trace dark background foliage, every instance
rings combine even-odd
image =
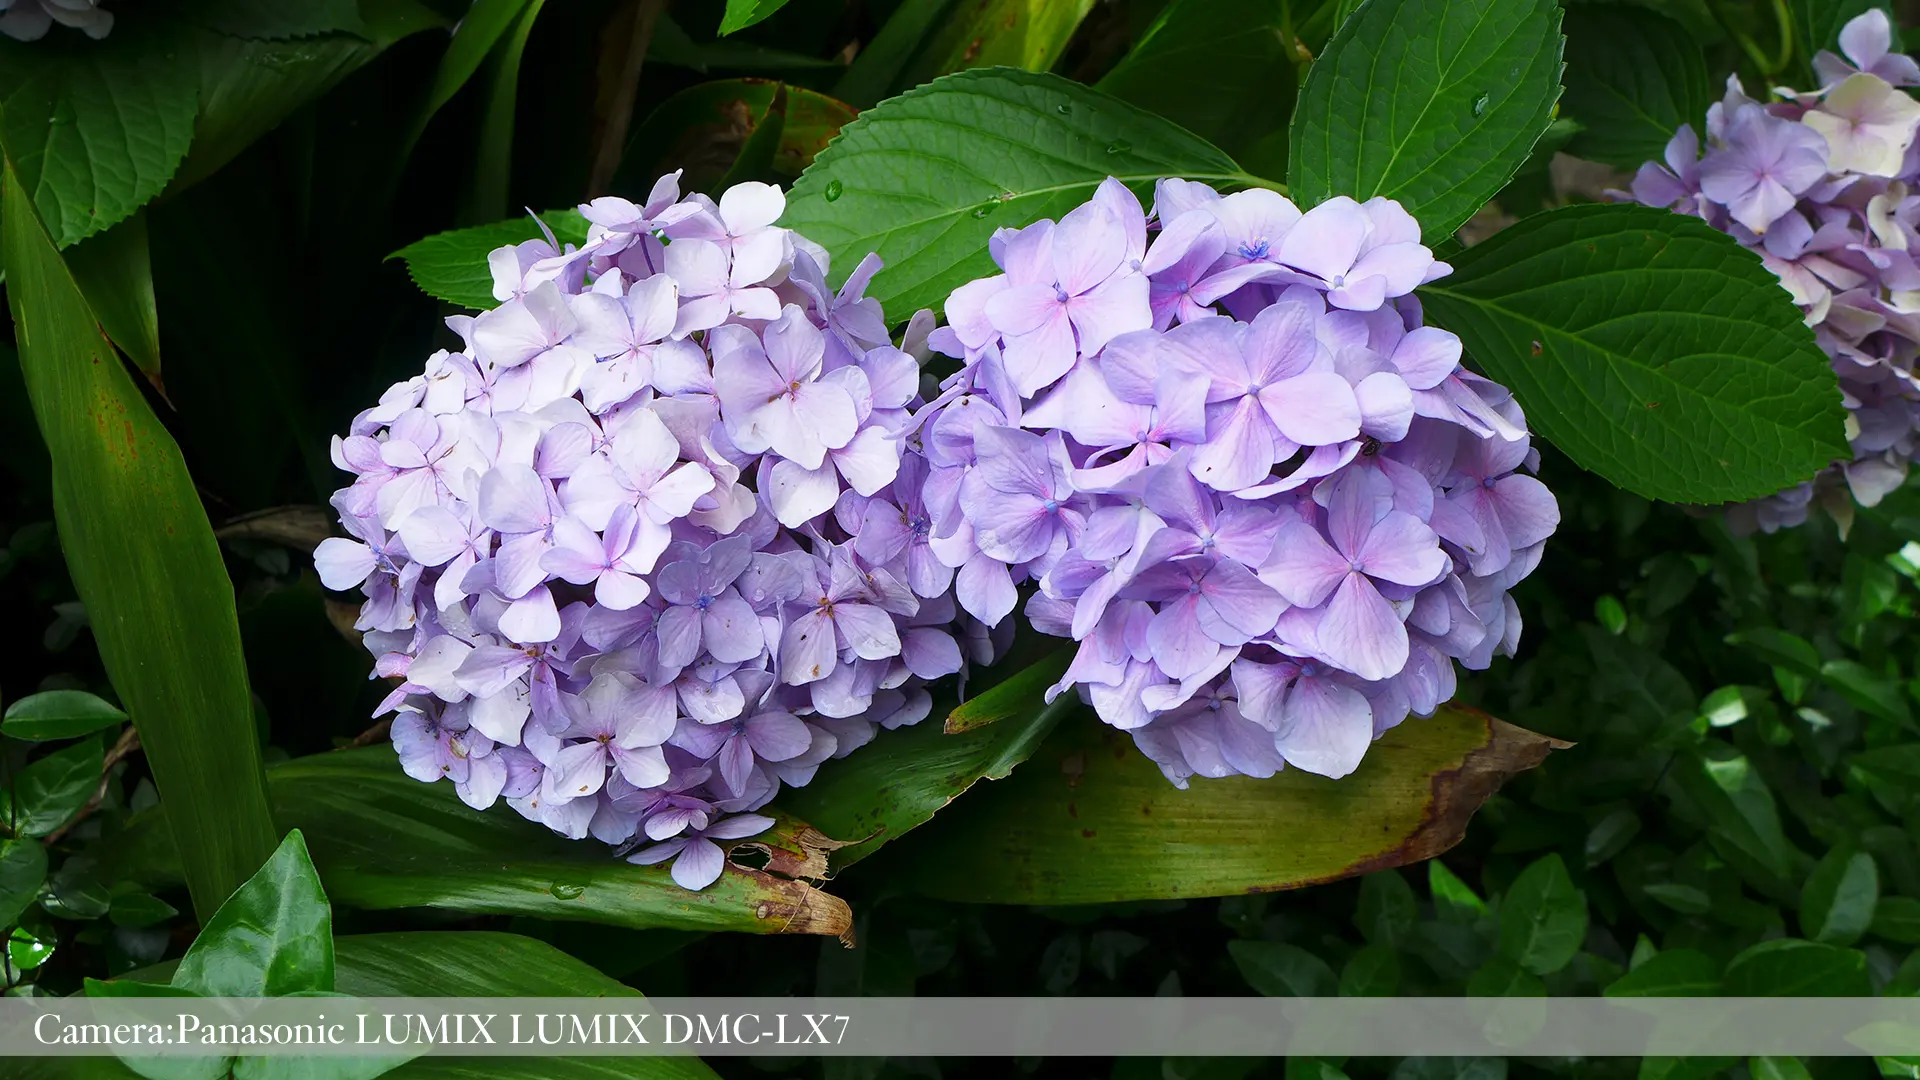
[[[1827,518],[1779,536],[1734,539],[1713,515],[1645,502],[1577,470],[1547,448],[1542,475],[1560,496],[1565,520],[1536,574],[1514,593],[1528,625],[1519,657],[1462,680],[1462,698],[1511,722],[1577,744],[1506,786],[1441,861],[1298,892],[1073,908],[1016,908],[934,902],[898,890],[885,852],[833,882],[855,911],[858,944],[409,912],[336,911],[340,931],[410,928],[508,929],[541,938],[646,993],[994,994],[1497,993],[1920,993],[1920,730],[1920,649],[1910,631],[1920,596],[1920,495],[1909,489],[1856,520],[1844,541]],[[166,387],[148,394],[181,446],[215,527],[283,507],[321,507],[336,483],[326,439],[449,336],[391,252],[425,235],[585,198],[601,132],[596,106],[627,2],[551,3],[532,27],[506,121],[472,87],[454,97],[397,170],[412,114],[389,103],[411,99],[445,44],[430,34],[406,38],[204,182],[148,208]],[[846,66],[908,0],[797,0],[744,34],[716,40],[719,0],[674,2],[643,66],[617,193],[640,195],[666,153],[686,153],[703,188],[728,175],[791,178],[780,162],[739,158],[752,117],[726,113],[676,124],[673,95],[721,77],[772,78],[862,105],[948,69],[981,0],[953,0],[890,76]],[[236,589],[260,737],[269,760],[330,749],[360,738],[382,693],[303,554],[254,532],[222,543]],[[1301,73],[1352,4],[1265,5],[1275,41],[1238,54],[1234,93],[1185,89],[1209,57],[1132,71],[1122,59],[1166,5],[1150,0],[1099,0],[1060,47],[1052,69],[1152,107],[1218,141],[1251,171],[1284,176],[1286,119]],[[184,890],[163,890],[151,908],[87,854],[155,793],[137,753],[111,766],[99,806],[52,841],[52,876],[7,943],[5,983],[55,993],[182,953],[195,932]],[[47,463],[12,356],[0,346],[0,608],[0,684],[9,699],[60,687],[112,695],[54,534]],[[1793,1062],[1352,1061],[1016,1062],[1022,1075],[1135,1077],[1617,1075],[1799,1074]],[[1708,72],[1743,71],[1750,86],[1803,81],[1804,47],[1780,52],[1772,5],[1650,1],[1696,37]],[[1593,141],[1570,123],[1555,128],[1526,170],[1464,233],[1469,240],[1544,206],[1598,195],[1595,172],[1553,152]],[[724,1075],[927,1076],[1007,1075],[1004,1062],[718,1062]],[[504,189],[475,162],[475,141],[509,121],[512,154]],[[1866,1076],[1872,1061],[1811,1061],[1813,1074]],[[34,746],[7,741],[5,775],[18,777]],[[1569,23],[1571,68],[1591,44]],[[1876,1071],[1911,1077],[1913,1067],[1887,1060]]]

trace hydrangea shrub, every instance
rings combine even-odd
[[[1725,96],[1707,111],[1704,143],[1691,125],[1682,125],[1666,149],[1665,161],[1644,163],[1622,197],[1699,217],[1757,253],[1802,310],[1838,377],[1850,416],[1847,434],[1855,456],[1772,496],[1728,507],[1729,522],[1737,529],[1770,531],[1802,523],[1816,501],[1844,524],[1852,520],[1852,503],[1872,507],[1903,483],[1919,447],[1920,393],[1914,370],[1920,344],[1920,272],[1910,251],[1920,249],[1920,194],[1910,190],[1920,173],[1914,134],[1920,129],[1920,104],[1901,88],[1920,85],[1920,67],[1906,55],[1891,52],[1891,25],[1884,11],[1875,7],[1847,22],[1839,37],[1842,56],[1823,50],[1813,60],[1823,87],[1810,93],[1779,89],[1781,100],[1765,104],[1747,96],[1737,75],[1729,77]]]
[[[825,286],[826,254],[775,222],[785,205],[780,189],[756,182],[732,187],[717,200],[679,194],[676,173],[659,181],[645,205],[604,197],[581,209],[593,226],[583,246],[536,239],[492,253],[497,308],[448,320],[464,346],[432,355],[421,374],[393,387],[334,444],[334,462],[357,478],[332,500],[352,538],[324,541],[314,558],[327,586],[366,591],[359,626],[379,674],[401,680],[380,710],[396,712],[392,735],[406,771],[421,781],[450,780],[467,803],[480,809],[500,800],[569,838],[593,837],[648,863],[672,858],[676,881],[700,889],[722,872],[718,839],[751,836],[773,823],[753,811],[886,728],[919,722],[931,709],[926,682],[994,658],[1000,639],[954,606],[947,573],[910,550],[911,528],[893,507],[913,503],[923,470],[901,453],[920,393],[917,360],[889,343],[880,305],[860,295],[878,260],[869,260],[839,292]]]
[[[1227,194],[1175,178],[1158,183],[1152,223],[1127,187],[1109,179],[1091,200],[1061,218],[995,234],[991,252],[1003,272],[956,288],[931,344],[964,363],[932,405],[920,438],[930,467],[922,493],[934,556],[958,570],[957,600],[969,614],[997,626],[1015,604],[1015,581],[1038,583],[1026,614],[1037,628],[1081,642],[1057,694],[1071,685],[1183,787],[1190,776],[1270,776],[1287,764],[1336,778],[1353,772],[1373,739],[1411,714],[1427,715],[1455,694],[1455,660],[1477,669],[1515,647],[1522,621],[1506,590],[1533,570],[1560,516],[1553,495],[1530,474],[1536,463],[1520,409],[1506,390],[1462,368],[1459,338],[1423,323],[1413,288],[1449,272],[1420,241],[1419,224],[1393,200],[1333,198],[1306,212],[1264,188]]]

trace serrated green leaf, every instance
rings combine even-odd
[[[330,906],[298,828],[289,834],[265,865],[227,899],[204,927],[175,970],[173,984],[212,997],[254,997],[281,996],[301,991],[334,990],[334,954]]]
[[[0,927],[12,925],[33,902],[46,878],[47,862],[45,849],[39,841],[31,838],[0,839]]]
[[[1839,945],[1850,945],[1866,932],[1873,921],[1880,890],[1878,869],[1871,854],[1836,847],[1821,859],[1807,879],[1801,894],[1799,922],[1803,935],[1812,940]]]
[[[1680,125],[1691,124],[1697,132],[1715,95],[1703,52],[1679,24],[1646,8],[1632,5],[1580,5],[1569,10],[1565,18],[1566,58],[1564,114],[1583,126],[1566,148],[1572,154],[1630,170],[1644,161],[1660,159],[1669,140]]]
[[[101,776],[104,751],[98,738],[88,740],[43,756],[29,764],[14,780],[11,827],[20,836],[44,836],[59,828],[84,805],[98,784]]]
[[[53,464],[53,495],[61,547],[116,693],[134,720],[157,788],[181,807],[170,823],[179,830],[181,857],[198,912],[205,917],[273,851],[275,836],[268,812],[231,580],[179,449],[94,325],[84,301],[10,167],[0,210],[0,251],[28,395]]]
[[[121,710],[93,694],[76,690],[53,690],[32,695],[9,704],[0,725],[0,734],[26,741],[44,741],[79,737],[125,723],[128,718]]]
[[[1864,953],[1828,944],[1795,939],[1780,939],[1756,944],[1732,958],[1723,978],[1724,992],[1730,996],[1841,996],[1870,997],[1873,991]]]
[[[1803,481],[1834,460],[1849,456],[1836,377],[1778,280],[1732,238],[1693,218],[1635,205],[1578,205],[1534,216],[1453,257],[1454,274],[1421,290],[1429,320],[1460,335],[1479,370],[1512,389],[1535,429],[1576,463],[1637,494],[1677,502],[1714,503],[1762,496]]]
[[[1500,905],[1499,953],[1530,972],[1542,975],[1561,970],[1577,954],[1587,931],[1588,915],[1586,896],[1574,885],[1559,854],[1550,854],[1530,864],[1512,884]]]
[[[1309,73],[1292,121],[1288,179],[1292,197],[1304,208],[1341,194],[1362,201],[1379,195],[1398,200],[1420,223],[1429,246],[1448,238],[1514,177],[1548,127],[1559,92],[1561,58],[1560,7],[1551,0],[1369,0],[1342,24]]]
[[[726,0],[726,6],[718,31],[721,36],[733,34],[766,19],[784,7],[789,0]]]
[[[193,138],[199,85],[177,42],[155,42],[150,34],[166,31],[124,11],[115,33],[99,43],[66,33],[28,44],[0,38],[0,142],[57,247],[66,247],[122,221],[164,189],[184,159]]]
[[[1719,971],[1711,958],[1696,949],[1676,948],[1659,952],[1639,964],[1603,989],[1602,994],[1611,997],[1667,997],[1714,996],[1720,992],[1721,983]]]
[[[1214,142],[1249,169],[1271,177],[1285,175],[1287,121],[1299,86],[1292,23],[1294,13],[1288,0],[1174,0],[1135,45],[1096,85],[1097,89],[1154,112]]]
[[[486,259],[492,250],[542,236],[540,224],[528,216],[435,234],[414,242],[388,257],[403,259],[414,282],[429,295],[474,310],[492,308],[501,302],[493,296],[493,279]],[[539,217],[562,244],[583,244],[588,226],[576,209],[547,211]]]
[[[367,28],[360,15],[359,0],[302,0],[298,3],[287,3],[283,0],[196,0],[188,9],[189,17],[209,29],[243,38],[268,39],[299,38],[331,33],[367,34]]]
[[[1059,77],[1001,68],[968,71],[938,80],[867,110],[845,128],[792,187],[782,223],[828,248],[839,281],[871,250],[887,262],[866,292],[902,320],[920,307],[941,307],[952,288],[994,270],[985,243],[995,230],[1059,216],[1091,197],[1098,184],[1112,175],[1148,199],[1155,179],[1171,175],[1228,186],[1254,182],[1228,156],[1207,142],[1140,109]]]
[[[1297,946],[1281,942],[1254,940],[1235,940],[1228,943],[1228,953],[1246,981],[1254,990],[1266,996],[1326,997],[1338,994],[1339,979],[1323,959]]]

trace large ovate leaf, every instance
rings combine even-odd
[[[1588,924],[1587,897],[1572,881],[1559,854],[1550,854],[1529,865],[1510,887],[1500,906],[1499,950],[1508,960],[1537,975],[1548,975],[1566,966],[1579,951],[1584,941]]]
[[[14,779],[8,825],[18,836],[44,836],[56,830],[80,810],[99,783],[103,765],[103,748],[96,737],[42,756],[25,767]]]
[[[0,200],[0,254],[29,397],[53,466],[54,507],[62,548],[110,679],[139,732],[156,787],[180,808],[171,821],[196,910],[204,919],[274,851],[277,835],[270,818],[232,590],[213,531],[175,444],[105,339],[10,164]]]
[[[1542,762],[1554,742],[1462,706],[1448,705],[1428,719],[1410,719],[1375,741],[1358,771],[1337,781],[1291,769],[1271,778],[1194,779],[1187,790],[1176,789],[1125,735],[1083,716],[1062,727],[1007,779],[985,786],[946,810],[888,867],[907,885],[937,897],[981,903],[1073,904],[1205,896],[1306,886],[1431,858],[1458,842],[1472,813],[1508,777]]]
[[[1161,115],[1214,142],[1251,170],[1272,176],[1284,176],[1288,120],[1299,85],[1290,0],[1178,0],[1167,7],[1135,46],[1095,85],[1098,89]]]
[[[1340,194],[1362,201],[1380,195],[1399,201],[1420,223],[1429,246],[1450,236],[1514,176],[1548,126],[1560,89],[1560,7],[1551,0],[1368,0],[1343,23],[1309,73],[1292,120],[1288,180],[1293,198],[1304,208]]]
[[[410,277],[427,294],[460,306],[475,309],[494,308],[500,301],[493,296],[493,280],[487,259],[491,250],[542,236],[542,221],[563,245],[584,243],[588,225],[576,210],[552,210],[541,215],[539,223],[527,215],[498,222],[440,233],[416,241],[389,257],[405,260]]]
[[[1603,993],[1610,997],[1673,997],[1718,995],[1721,988],[1720,970],[1713,959],[1694,949],[1678,948],[1659,952],[1605,987]]]
[[[788,0],[726,0],[726,5],[718,33],[722,35],[728,35],[767,19],[787,4]]]
[[[290,832],[266,863],[222,904],[182,957],[171,984],[211,997],[265,997],[334,989],[335,965],[330,906],[298,828]]]
[[[1564,113],[1583,127],[1567,146],[1568,153],[1628,169],[1661,157],[1668,141],[1680,125],[1692,125],[1698,133],[1715,94],[1702,49],[1678,23],[1637,5],[1584,5],[1572,8],[1566,15],[1567,59]]]
[[[1115,176],[1149,200],[1154,179],[1171,175],[1230,187],[1254,182],[1218,147],[1131,105],[1055,76],[999,68],[954,74],[867,110],[845,128],[792,187],[783,223],[829,249],[836,275],[842,279],[868,251],[878,252],[887,263],[866,292],[902,320],[916,308],[941,306],[952,289],[975,277],[995,272],[986,245],[994,230],[1059,216],[1088,199],[1102,180]]]
[[[1714,503],[1759,497],[1803,481],[1835,459],[1849,457],[1837,379],[1787,294],[1755,255],[1699,220],[1649,207],[1583,204],[1536,215],[1453,257],[1454,273],[1420,290],[1430,320],[1462,337],[1470,363],[1513,391],[1533,428],[1577,464],[1641,495],[1678,502]]]
[[[0,839],[0,927],[11,926],[34,900],[46,878],[47,862],[45,848],[36,840],[29,838]]]
[[[1046,706],[1035,691],[1022,715],[951,735],[932,717],[909,729],[881,733],[873,742],[846,758],[825,763],[809,785],[781,793],[779,806],[803,818],[826,835],[849,845],[833,853],[833,867],[840,870],[926,822],[982,780],[1002,781],[1037,748],[1064,716],[1077,711],[1070,696]]]
[[[1039,72],[1051,69],[1094,4],[1093,0],[975,0],[950,7],[946,25],[931,38],[911,74],[910,82],[918,83],[961,70],[1005,66]]]
[[[186,155],[193,136],[199,88],[197,76],[173,29],[123,10],[114,34],[97,43],[76,34],[53,35],[31,44],[0,37],[0,142],[57,247],[65,247],[121,222],[165,188]]]
[[[635,866],[615,857],[604,844],[564,839],[501,804],[484,813],[465,806],[449,784],[421,784],[402,773],[390,747],[379,746],[307,756],[275,765],[268,774],[275,814],[282,825],[303,830],[328,895],[335,904],[372,910],[427,907],[480,914],[521,915],[631,927],[841,935],[850,927],[851,915],[844,901],[799,882],[730,864],[716,884],[696,893],[672,883],[667,866]],[[119,874],[158,886],[175,874],[168,851],[156,849],[157,820],[175,812],[164,803],[130,825],[112,859]]]
[[[1812,940],[1843,946],[1852,944],[1873,925],[1880,892],[1878,868],[1871,853],[1840,847],[1828,852],[1807,878],[1801,894],[1799,921],[1802,934]]]
[[[1864,953],[1828,944],[1789,938],[1762,942],[1741,952],[1729,961],[1724,977],[1724,993],[1736,997],[1769,996],[1794,997],[1837,996],[1869,997],[1873,992]]]

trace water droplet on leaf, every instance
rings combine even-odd
[[[548,892],[556,898],[564,900],[578,899],[585,891],[585,884],[555,882],[550,885]]]
[[[1056,111],[1062,115],[1070,115],[1072,111],[1071,105],[1063,103],[1056,106]]]
[[[992,208],[991,204],[987,204],[978,207],[972,212],[972,216],[977,219],[981,219],[988,216]]]
[[[1483,115],[1489,105],[1490,99],[1489,95],[1482,93],[1474,102],[1472,108],[1472,112],[1475,117],[1479,117]]]
[[[1118,154],[1128,152],[1132,150],[1131,144],[1123,140],[1110,143],[1106,148],[1107,154]]]
[[[843,192],[843,183],[838,179],[833,179],[827,184],[824,191],[824,197],[829,202],[833,202],[837,200]]]

